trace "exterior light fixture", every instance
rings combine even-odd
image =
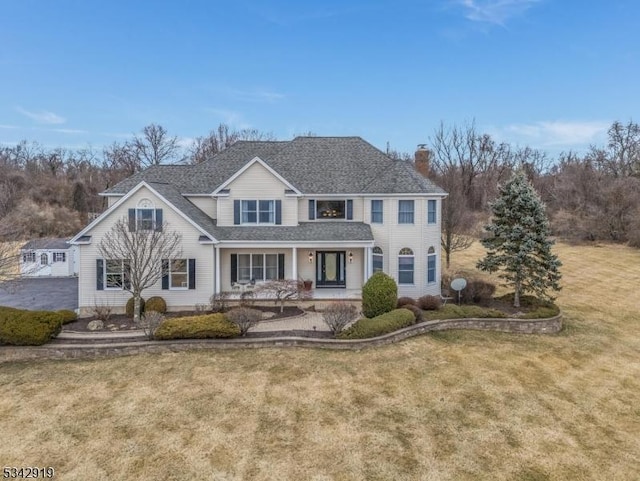
[[[348,259],[349,263],[352,263],[353,261],[353,253],[350,251],[348,254]]]
[[[308,255],[308,259],[309,263],[313,263],[313,253],[311,250]]]

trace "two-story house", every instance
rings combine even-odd
[[[416,171],[411,162],[393,160],[359,137],[298,137],[291,141],[240,141],[202,164],[155,166],[130,177],[103,193],[108,199],[108,209],[71,240],[79,247],[79,306],[84,313],[98,302],[121,308],[130,295],[121,289],[124,265],[123,259],[102,259],[97,248],[100,240],[119,218],[127,217],[133,228],[154,229],[166,222],[166,228],[182,233],[183,259],[168,261],[169,271],[155,287],[145,291],[144,296],[161,295],[172,310],[191,309],[197,304],[206,304],[213,293],[231,291],[240,284],[278,279],[311,280],[316,298],[359,298],[363,284],[374,271],[382,270],[398,281],[399,295],[416,296],[440,293],[440,211],[445,192]]]

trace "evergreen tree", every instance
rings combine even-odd
[[[498,197],[491,205],[493,217],[490,224],[484,227],[489,236],[481,241],[487,252],[486,257],[477,263],[477,268],[491,273],[501,271],[499,277],[505,280],[505,284],[514,288],[514,307],[520,307],[520,296],[528,292],[544,299],[550,299],[546,292],[550,289],[559,291],[560,270],[561,262],[550,250],[554,242],[550,238],[549,222],[546,216],[544,204],[526,178],[524,172],[518,170],[505,185],[500,187]]]

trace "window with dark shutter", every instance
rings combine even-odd
[[[188,259],[188,274],[189,278],[188,283],[188,289],[196,289],[196,259]]]
[[[169,288],[169,260],[163,258],[162,263],[162,289],[164,290],[168,290]]]
[[[353,200],[350,199],[346,201],[347,219],[348,220],[353,220]]]
[[[234,200],[234,225],[239,225],[240,223],[240,200]]]
[[[128,210],[128,221],[129,231],[133,233],[136,229],[136,209],[132,208],[131,208],[129,209]]]
[[[275,224],[280,225],[282,224],[282,201],[280,200],[276,200],[275,203]]]
[[[155,209],[155,231],[161,232],[163,228],[163,213],[162,209]]]
[[[231,254],[231,283],[233,283],[237,282],[238,276],[238,259],[237,254]]]
[[[308,201],[308,219],[311,220],[315,220],[315,210],[316,212],[315,200],[312,200],[312,199]]]
[[[284,253],[280,253],[279,255],[278,253],[278,279],[282,280],[283,279],[285,278],[285,255]]]
[[[102,259],[96,259],[96,290],[104,290],[104,260]]]

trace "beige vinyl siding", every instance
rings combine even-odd
[[[195,227],[182,217],[144,186],[120,206],[88,233],[92,237],[90,245],[80,245],[79,292],[79,305],[83,314],[89,314],[90,309],[96,304],[107,304],[114,308],[114,312],[121,311],[130,296],[128,292],[121,290],[96,290],[96,259],[103,257],[98,252],[99,241],[118,219],[127,217],[129,208],[135,208],[140,200],[144,198],[149,199],[155,204],[155,208],[163,208],[163,219],[168,225],[168,229],[180,232],[182,236],[182,258],[196,258],[196,290],[163,290],[160,281],[153,287],[143,292],[143,297],[161,296],[165,299],[170,310],[192,309],[197,304],[206,304],[214,289],[214,257],[212,245],[201,245],[198,240],[201,234]]]
[[[285,191],[288,187],[264,167],[256,162],[226,187],[231,190],[229,196],[222,196],[218,198],[217,207],[218,226],[229,226],[234,225],[234,200],[282,200],[282,225],[297,225],[297,197],[285,197]]]
[[[109,208],[123,197],[121,196],[108,196],[107,199],[107,208]]]
[[[215,219],[217,214],[217,202],[215,198],[209,197],[195,196],[185,197],[197,207],[213,219]]]
[[[352,197],[348,196],[342,197],[308,196],[298,199],[298,222],[309,222],[309,200],[353,200],[353,221],[364,222],[364,201],[362,197]],[[346,220],[339,219],[335,222],[341,222]]]
[[[383,199],[383,224],[370,224],[375,240],[375,245],[380,247],[383,251],[384,271],[398,282],[398,256],[401,249],[406,247],[411,249],[414,254],[414,285],[398,284],[399,296],[418,297],[427,294],[440,295],[440,286],[439,282],[427,284],[427,249],[433,245],[437,256],[436,269],[436,280],[440,279],[441,272],[440,235],[441,199],[437,199],[437,224],[427,225],[427,198],[391,197],[366,197],[364,222],[371,223],[370,204],[372,199]],[[398,224],[398,200],[414,200],[414,224]]]

